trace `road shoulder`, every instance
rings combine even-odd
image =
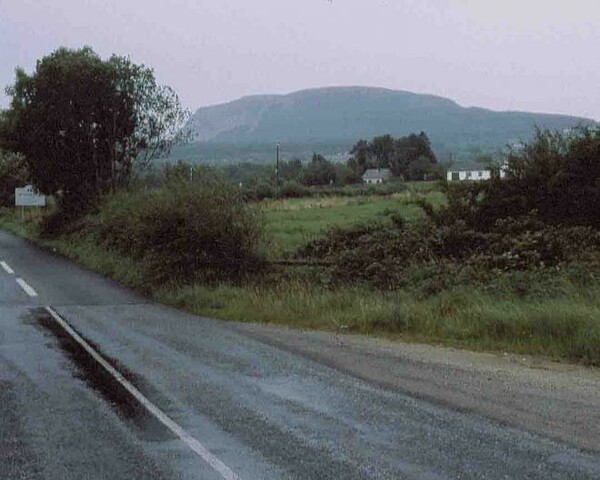
[[[398,391],[461,411],[479,414],[504,425],[508,425],[553,438],[588,451],[600,452],[600,369],[555,362],[539,357],[508,354],[480,353],[430,345],[410,344],[378,338],[307,331],[301,332],[284,327],[237,323],[232,325],[236,330],[261,341],[305,357],[383,388]]]

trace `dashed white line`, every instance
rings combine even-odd
[[[138,389],[127,380],[95,350],[55,311],[49,306],[44,308],[64,330],[78,343],[112,376],[137,400],[155,417],[178,437],[194,452],[213,468],[225,480],[240,480],[238,475],[213,454],[200,442],[189,434],[178,424],[168,416],[139,391]]]
[[[14,270],[4,261],[0,261],[0,266],[9,274],[14,274]]]
[[[31,297],[37,297],[38,295],[36,291],[21,278],[17,278],[16,281],[21,287],[25,292],[25,293]]]

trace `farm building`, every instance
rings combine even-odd
[[[363,183],[368,184],[378,184],[383,183],[388,180],[391,176],[391,170],[387,168],[375,168],[373,169],[367,169],[362,177]]]

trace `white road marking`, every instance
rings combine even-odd
[[[234,472],[219,459],[210,452],[204,445],[189,434],[178,424],[168,416],[139,391],[138,389],[127,380],[97,352],[60,316],[50,306],[44,308],[66,332],[78,343],[112,376],[157,419],[177,436],[193,451],[221,475],[224,480],[240,480],[237,474]]]
[[[9,274],[14,274],[14,270],[4,261],[0,261],[0,266]]]
[[[37,292],[21,278],[17,278],[16,281],[21,287],[30,297],[34,297],[38,296]]]

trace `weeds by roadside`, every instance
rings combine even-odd
[[[301,282],[283,282],[277,285],[223,286],[211,287],[196,284],[173,290],[159,292],[157,298],[162,302],[205,316],[247,322],[260,322],[301,328],[388,336],[409,340],[439,343],[481,350],[505,351],[547,355],[556,359],[565,359],[592,365],[600,365],[600,288],[592,287],[582,290],[572,284],[567,288],[571,293],[550,299],[535,299],[503,297],[471,288],[458,287],[424,299],[407,292],[382,292],[362,287],[343,287],[332,290],[319,288]]]

